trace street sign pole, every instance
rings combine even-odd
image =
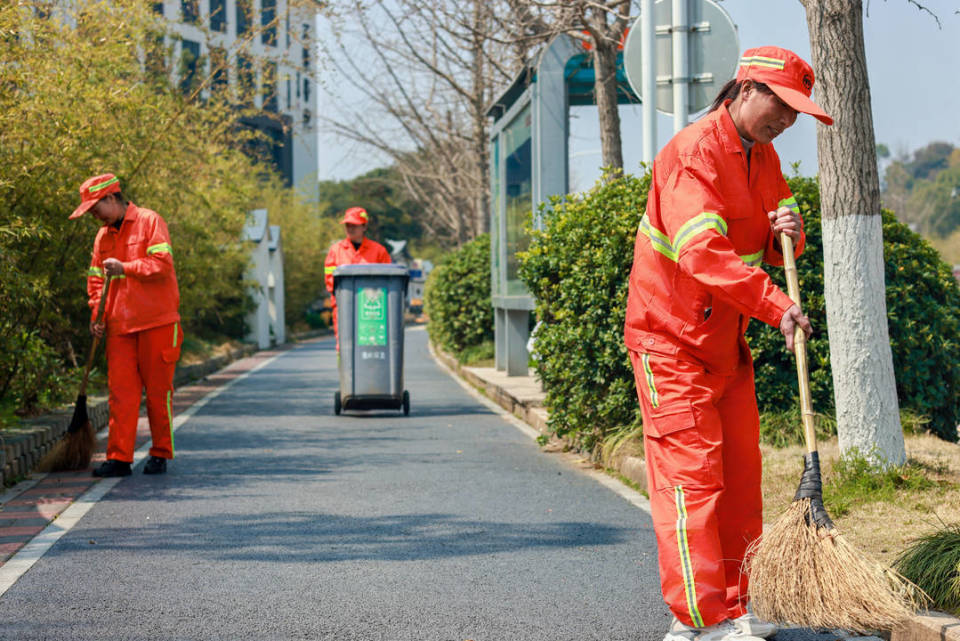
[[[688,13],[688,0],[673,0],[672,41],[672,70],[674,121],[674,132],[677,133],[687,125],[689,120],[689,85],[690,77],[688,59],[688,38],[689,34]]]
[[[653,162],[658,146],[657,141],[656,84],[656,65],[655,54],[656,22],[654,14],[654,0],[641,0],[641,26],[642,78],[642,125],[643,147],[643,161],[649,164]]]

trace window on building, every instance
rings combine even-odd
[[[229,75],[227,61],[227,52],[222,48],[211,48],[209,53],[210,63],[210,72],[212,75],[210,87],[213,93],[221,93],[227,90]]]
[[[164,2],[160,1],[161,2],[153,2],[153,11],[158,14],[162,16],[164,15]]]
[[[237,54],[237,70],[238,90],[242,101],[247,101],[252,102],[252,94],[256,87],[256,78],[252,60],[249,56],[242,54]]]
[[[309,103],[310,99],[310,82],[308,78],[304,78],[303,83],[303,98],[305,102]]]
[[[274,112],[278,111],[277,63],[273,62],[267,62],[263,68],[263,76],[261,80],[263,101],[262,102],[264,110]]]
[[[199,0],[181,0],[182,21],[189,24],[198,24],[200,16],[199,7]]]
[[[288,74],[286,77],[286,101],[285,106],[288,111],[291,109],[292,103],[292,84],[291,79]]]
[[[270,46],[276,46],[277,42],[276,13],[276,0],[261,0],[261,20],[262,32],[261,31],[262,44]]]
[[[200,43],[188,40],[183,40],[181,44],[181,53],[179,73],[179,85],[182,91],[186,94],[191,93],[196,87],[200,80],[198,72],[200,65]]]
[[[214,31],[225,33],[227,31],[226,0],[209,0],[210,28]]]
[[[237,35],[240,36],[246,33],[249,29],[252,18],[252,7],[251,0],[236,0],[235,6]]]
[[[309,129],[311,121],[311,111],[308,109],[303,109],[303,125],[305,129]]]
[[[285,31],[286,47],[288,50],[291,44],[290,26],[289,7],[287,13],[285,17]]]
[[[296,77],[296,97],[299,99],[301,96],[301,77],[300,72],[297,72]]]

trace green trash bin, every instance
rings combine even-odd
[[[409,394],[404,388],[403,372],[404,321],[405,299],[409,277],[408,269],[402,265],[386,264],[358,264],[340,266],[334,272],[334,293],[337,305],[339,342],[340,350],[338,355],[339,391],[335,393],[334,410],[338,415],[344,410],[398,409],[408,416],[410,407]]]

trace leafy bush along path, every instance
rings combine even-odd
[[[429,330],[431,339],[444,349],[454,354],[462,361],[466,351],[472,359],[493,357],[492,353],[487,354],[493,346],[494,326],[490,281],[491,266],[490,259],[490,235],[482,235],[446,257],[441,264],[434,269],[427,283],[425,295],[425,310],[430,319]]]
[[[588,192],[553,200],[543,217],[544,229],[532,232],[531,248],[521,256],[521,276],[537,300],[537,318],[543,322],[536,335],[537,371],[546,388],[551,430],[574,438],[583,448],[593,448],[608,434],[640,420],[632,372],[622,338],[629,275],[636,231],[645,208],[650,174],[638,177],[626,175],[597,185]],[[955,440],[960,411],[960,290],[948,267],[926,241],[895,219],[891,212],[883,212],[889,326],[900,406],[930,418],[929,428],[944,439]],[[818,185],[815,179],[795,177],[788,181],[800,204],[807,235],[807,249],[797,262],[805,309],[816,331],[808,345],[811,384],[815,410],[829,415],[833,402],[823,282],[823,267]],[[795,365],[777,330],[754,320],[747,331],[757,373],[757,393],[761,412],[779,413],[797,407]],[[765,266],[776,283],[785,289],[782,269]]]

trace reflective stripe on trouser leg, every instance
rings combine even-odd
[[[655,355],[645,360],[640,352],[629,350],[642,412],[648,489],[658,552],[658,560],[663,598],[673,614],[685,625],[707,627],[728,619],[727,583],[724,571],[724,554],[718,517],[718,503],[722,493],[722,466],[721,419],[713,403],[722,395],[727,378],[708,373],[698,364]],[[644,360],[654,376],[659,406],[653,408]],[[678,505],[677,486],[682,487],[682,503]]]
[[[695,626],[704,628],[704,623],[697,604],[696,586],[686,529],[687,516],[684,495],[682,485],[674,488],[677,513],[676,533],[686,598],[688,610]]]
[[[655,408],[659,406],[659,396],[656,387],[652,370],[649,363],[649,355],[644,353],[642,356],[642,362],[648,389],[650,393],[650,401],[653,407]]]
[[[170,459],[174,456],[172,425],[173,414],[172,407],[173,377],[181,346],[174,344],[174,333],[178,343],[182,344],[182,336],[177,322],[139,332],[139,348],[140,366],[146,391],[146,402],[152,440],[150,455]]]

